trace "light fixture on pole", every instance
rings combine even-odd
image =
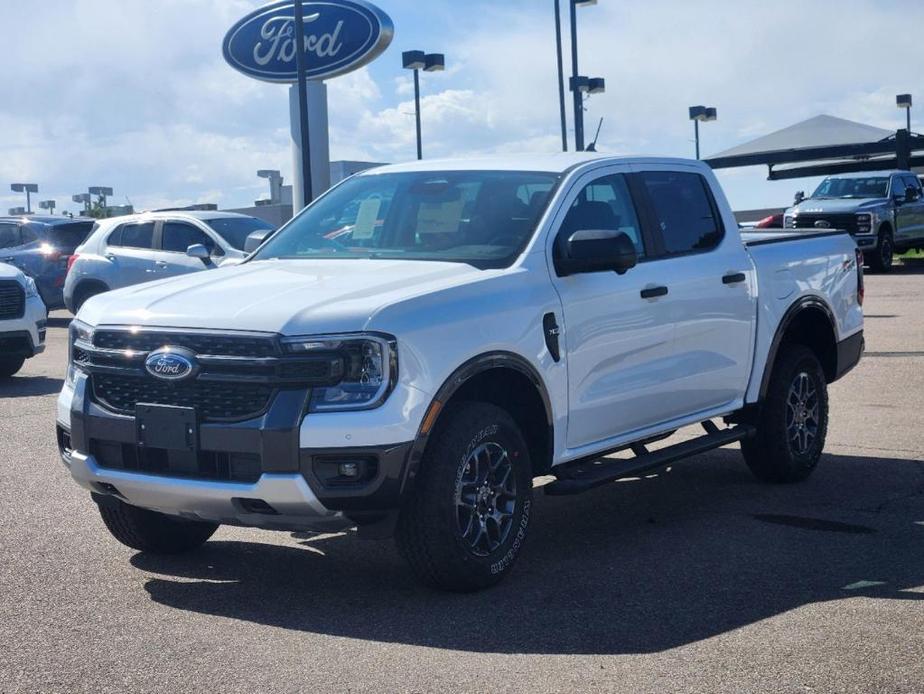
[[[26,192],[26,214],[32,214],[31,205],[31,193],[38,193],[38,185],[34,183],[14,183],[10,185],[13,192]]]
[[[694,123],[695,147],[696,159],[700,160],[699,122],[715,121],[717,118],[717,109],[714,107],[707,107],[701,105],[697,106],[693,106],[689,108],[689,117]]]
[[[45,200],[39,202],[40,209],[48,210],[49,214],[53,215],[56,204],[56,200]]]
[[[89,194],[98,196],[103,213],[105,214],[107,209],[107,197],[114,195],[111,187],[100,186],[88,187]]]
[[[575,85],[579,84],[579,80],[586,79],[579,76],[578,57],[577,28],[577,19],[576,8],[581,7],[588,7],[597,4],[597,0],[569,0],[569,6],[571,38],[572,67],[571,88],[573,95],[575,138],[575,145],[576,151],[584,151],[584,130],[583,107],[584,93],[590,93],[578,90]]]
[[[257,170],[257,176],[261,178],[268,179],[270,187],[270,203],[274,204],[278,204],[282,202],[282,194],[283,178],[279,170]]]
[[[25,208],[21,207],[16,207],[12,208],[8,208],[8,214],[12,216],[21,216],[26,214]]]
[[[420,94],[419,73],[421,69],[430,72],[445,70],[445,58],[443,54],[426,54],[422,51],[413,50],[402,52],[402,63],[404,68],[412,70],[414,75],[415,109],[417,152],[417,160],[422,159],[422,144],[421,121]]]
[[[72,195],[72,201],[79,204],[83,204],[85,214],[89,213],[90,209],[91,197],[89,193],[82,193],[78,194]]]
[[[896,105],[898,108],[906,110],[906,126],[909,133],[910,133],[911,127],[910,111],[912,106],[912,94],[900,94],[896,96]]]

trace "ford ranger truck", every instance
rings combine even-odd
[[[34,279],[28,276],[12,265],[0,263],[0,382],[18,373],[26,360],[44,352],[45,346],[47,312]]]
[[[328,191],[267,240],[241,265],[113,291],[88,300],[70,327],[70,360],[56,415],[62,460],[77,483],[89,490],[110,533],[127,546],[146,552],[180,552],[200,546],[223,524],[293,531],[356,528],[373,536],[393,535],[417,578],[441,588],[464,591],[487,587],[508,574],[525,544],[533,512],[534,478],[543,477],[545,494],[570,495],[738,441],[746,463],[761,482],[790,483],[808,478],[820,460],[828,425],[828,386],[857,364],[863,349],[861,255],[846,232],[741,233],[712,171],[700,162],[578,154],[416,163],[382,167],[354,176]],[[701,434],[675,445],[655,444],[675,430],[697,424]],[[607,458],[626,448],[634,457]]]
[[[784,227],[794,229],[844,229],[851,233],[871,270],[878,272],[888,272],[892,267],[893,253],[903,253],[912,249],[924,249],[924,191],[918,177],[913,172],[897,170],[881,172],[842,174],[825,178],[809,199],[797,193],[796,204],[784,212]]]

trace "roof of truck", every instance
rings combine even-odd
[[[424,171],[521,171],[562,173],[577,165],[601,161],[670,164],[691,164],[693,160],[674,158],[658,158],[582,152],[539,154],[506,154],[481,157],[450,159],[434,159],[382,166],[362,172],[363,176],[390,173]]]

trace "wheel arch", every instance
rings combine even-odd
[[[99,289],[99,293],[111,291],[110,287],[102,280],[95,278],[82,278],[77,282],[71,295],[74,308],[78,308],[79,299],[83,296],[88,289]]]
[[[829,383],[836,380],[838,359],[836,322],[833,312],[826,302],[816,295],[801,298],[789,307],[780,322],[770,346],[762,377],[759,394],[761,401],[766,395],[772,371],[781,347],[788,343],[801,344],[812,350],[820,361],[826,378]]]
[[[478,400],[494,404],[506,410],[517,423],[529,448],[534,477],[545,474],[550,470],[554,447],[554,422],[550,398],[539,372],[527,359],[515,353],[503,351],[494,351],[479,355],[465,362],[449,376],[438,390],[426,412],[409,455],[408,481],[412,480],[419,469],[430,436],[444,420],[444,415],[452,403],[462,400]]]

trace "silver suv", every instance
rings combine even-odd
[[[85,301],[92,296],[114,289],[216,267],[227,262],[237,262],[245,257],[245,243],[249,235],[274,229],[269,223],[249,216],[227,212],[189,212],[170,211],[137,214],[99,221],[90,236],[71,256],[64,286],[64,302],[71,312],[76,313]]]

